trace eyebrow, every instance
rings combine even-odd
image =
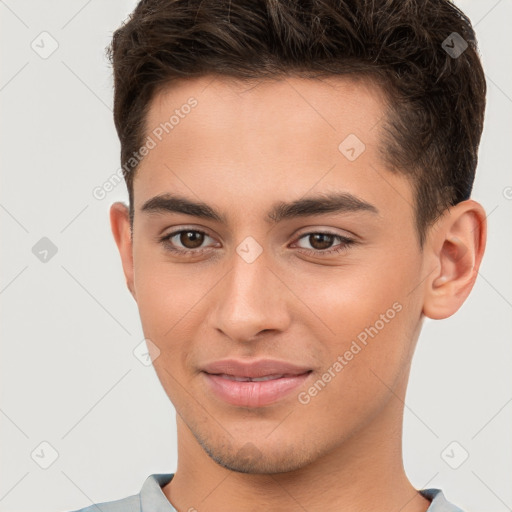
[[[281,202],[275,203],[267,214],[266,221],[273,224],[287,219],[332,213],[363,212],[369,212],[373,214],[379,214],[378,209],[373,205],[349,193],[326,193],[324,194],[302,198],[291,202]],[[182,196],[167,193],[153,197],[143,204],[141,211],[149,213],[180,213],[204,219],[213,220],[226,224],[226,216],[205,203],[192,201]]]

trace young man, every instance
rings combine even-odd
[[[486,85],[471,24],[448,0],[314,0],[300,3],[287,0],[234,1],[143,0],[114,36],[111,51],[115,83],[115,115],[130,203],[111,206],[111,223],[129,289],[136,301],[155,370],[177,413],[178,465],[175,473],[149,475],[139,494],[101,505],[101,511],[375,511],[428,512],[458,511],[438,489],[416,490],[405,475],[402,459],[402,417],[410,365],[424,317],[441,320],[457,312],[472,289],[484,251],[486,236],[485,211],[470,198],[484,116]]]

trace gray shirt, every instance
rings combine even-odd
[[[175,474],[151,474],[145,481],[139,493],[119,500],[100,503],[83,508],[72,512],[178,512],[171,504],[163,492],[162,487],[166,485],[172,478]],[[463,512],[462,510],[447,501],[440,489],[431,488],[418,491],[425,497],[432,502],[427,512]],[[195,510],[192,506],[190,510]]]

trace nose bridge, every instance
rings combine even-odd
[[[285,304],[281,296],[280,281],[276,278],[268,267],[271,263],[268,256],[262,249],[257,247],[254,240],[246,240],[237,247],[232,259],[232,268],[225,277],[223,284],[220,289],[214,321],[215,327],[221,330],[230,338],[240,341],[249,340],[263,330],[278,330],[285,329],[288,321],[288,315]]]

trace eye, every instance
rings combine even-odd
[[[326,256],[336,254],[346,250],[357,241],[341,235],[328,232],[310,232],[300,236],[297,243],[302,253],[314,256]],[[165,249],[179,255],[187,255],[200,254],[209,250],[211,247],[202,247],[207,238],[213,240],[205,231],[193,229],[180,229],[172,232],[160,238],[160,242],[164,245]],[[303,246],[304,241],[312,247],[311,249]],[[339,243],[333,246],[333,244],[337,239]]]
[[[208,249],[201,247],[207,237],[213,240],[213,239],[203,231],[192,229],[181,229],[183,230],[175,231],[166,235],[160,239],[160,241],[166,249],[172,252],[183,254],[200,253]]]
[[[348,249],[348,247],[356,243],[353,239],[341,235],[328,232],[312,232],[303,234],[299,239],[299,241],[303,240],[310,245],[313,249],[306,248],[302,252],[310,255],[319,256],[330,255],[344,251]],[[341,242],[333,247],[333,243],[337,240]],[[303,247],[299,243],[299,247]]]

